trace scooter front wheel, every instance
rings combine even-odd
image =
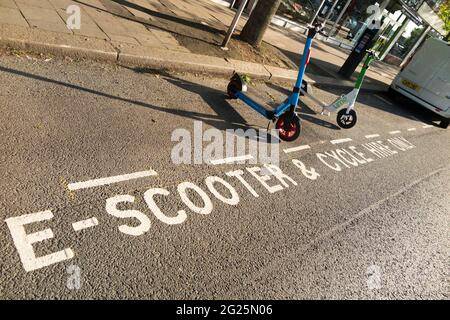
[[[345,108],[340,110],[337,114],[337,123],[341,128],[345,129],[349,129],[355,126],[357,121],[357,116],[356,112],[352,109],[347,114],[347,109]]]
[[[275,126],[278,131],[280,139],[288,142],[296,140],[300,135],[301,131],[301,126],[300,119],[295,115],[290,115],[288,117],[288,113],[285,113],[279,117],[277,121]],[[290,116],[291,118],[290,123],[285,123],[287,122],[287,118],[289,118]]]

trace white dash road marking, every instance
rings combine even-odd
[[[72,226],[75,231],[78,231],[92,227],[97,226],[99,223],[96,217],[92,217],[92,218],[72,223]]]
[[[423,128],[432,128],[433,126],[434,125],[430,125],[426,124],[421,127]]]
[[[290,153],[299,151],[303,150],[310,149],[310,146],[308,145],[300,145],[302,146],[294,147],[282,150],[286,153]]]
[[[406,130],[408,131],[416,131],[416,128],[410,128],[408,129]]]
[[[369,139],[379,137],[381,136],[378,134],[372,134],[370,135],[366,135],[365,138]]]
[[[253,159],[253,156],[249,154],[247,155],[225,158],[221,159],[217,159],[211,160],[211,164],[216,165],[233,163],[235,162],[249,160],[249,159]]]
[[[339,144],[352,141],[352,139],[350,138],[344,138],[342,139],[338,139],[329,141],[333,144]]]
[[[388,133],[392,135],[401,133],[401,131],[399,130],[395,130],[397,131],[391,131]]]
[[[77,182],[68,184],[68,188],[72,191],[89,188],[101,186],[131,180],[152,176],[156,176],[158,174],[153,170],[147,170],[149,171],[144,171],[128,174],[109,177],[90,180],[82,182]]]

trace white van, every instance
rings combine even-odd
[[[408,98],[429,109],[443,118],[440,124],[441,128],[447,128],[450,121],[450,44],[437,39],[429,38],[415,54],[410,62],[395,78],[390,87],[391,94],[398,93]]]

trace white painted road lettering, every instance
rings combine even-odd
[[[143,213],[137,210],[121,210],[117,209],[117,205],[121,203],[134,203],[135,197],[128,195],[120,195],[107,199],[106,204],[106,209],[107,213],[115,217],[122,218],[133,218],[138,219],[140,223],[137,227],[133,227],[126,225],[120,225],[118,228],[121,232],[128,235],[137,236],[141,235],[147,232],[151,228],[151,223],[148,217]]]
[[[293,159],[292,162],[296,167],[300,169],[303,175],[307,178],[311,180],[316,180],[319,176],[320,178],[320,174],[318,174],[314,168],[307,169],[304,163],[301,161],[297,159]]]
[[[191,210],[196,213],[203,214],[210,214],[213,209],[213,205],[211,200],[207,194],[201,188],[194,184],[190,182],[184,182],[179,184],[177,188],[182,200],[187,206]],[[201,198],[203,202],[203,207],[199,207],[194,204],[189,197],[187,190],[191,190],[198,194]]]
[[[286,180],[293,184],[295,186],[297,186],[297,182],[295,181],[290,177],[284,173],[283,172],[280,168],[274,165],[267,165],[266,167],[275,178],[277,178],[287,189],[289,186],[289,185],[286,181]]]
[[[351,138],[344,138],[342,139],[338,139],[329,141],[333,144],[339,144],[349,142],[353,141],[352,140]]]
[[[369,134],[371,135],[366,135],[365,138],[369,139],[379,137],[381,136],[378,134]]]
[[[251,168],[247,168],[247,171],[259,181],[269,192],[270,193],[274,193],[283,190],[282,186],[278,184],[271,186],[267,183],[265,183],[271,179],[272,178],[268,175],[263,175],[257,174],[261,171],[261,167],[253,167]]]
[[[248,155],[244,155],[240,156],[226,158],[220,159],[215,159],[210,161],[210,163],[214,165],[218,165],[234,163],[241,163],[247,160],[253,159],[253,156],[249,154]]]
[[[72,191],[89,188],[107,185],[120,182],[153,176],[155,176],[158,174],[152,170],[147,170],[149,171],[144,171],[128,174],[103,178],[95,179],[87,181],[81,182],[72,183],[68,184],[68,189]]]
[[[98,225],[98,221],[96,217],[94,217],[81,221],[76,222],[72,224],[73,229],[76,231],[84,230],[85,229],[96,226]]]
[[[147,205],[157,219],[161,220],[160,221],[169,225],[182,224],[187,218],[187,213],[183,210],[179,210],[177,216],[173,217],[165,215],[160,209],[157,205],[154,200],[154,196],[157,195],[169,196],[171,194],[168,190],[160,188],[154,188],[147,190],[144,194],[144,199]]]
[[[243,178],[244,172],[243,170],[238,170],[234,171],[231,171],[226,173],[227,176],[231,177],[235,177],[254,197],[258,198],[259,196],[258,194],[248,182]]]
[[[210,191],[216,198],[225,203],[229,205],[236,205],[238,204],[240,199],[238,194],[233,186],[223,179],[219,177],[214,176],[210,176],[205,179],[205,182],[207,186]],[[231,196],[232,197],[228,198],[224,196],[216,189],[214,185],[216,183],[218,183],[224,186],[229,192]]]
[[[163,188],[150,188],[143,195],[144,201],[157,220],[167,225],[178,225],[186,222],[188,217],[186,207],[195,213],[207,215],[213,212],[213,202],[206,190],[222,203],[232,206],[238,205],[241,199],[234,185],[241,184],[255,199],[260,197],[251,184],[255,179],[271,194],[300,185],[295,179],[284,172],[280,167],[273,164],[267,164],[262,167],[255,166],[223,173],[230,181],[218,176],[209,176],[205,178],[204,183],[207,189],[201,187],[191,182],[180,182],[175,189],[186,208],[179,208],[176,215],[169,212],[163,212],[156,203],[159,197],[173,197],[172,193]],[[26,271],[30,271],[38,269],[73,258],[75,253],[69,248],[41,257],[36,257],[32,244],[54,237],[52,230],[48,229],[26,235],[24,225],[49,220],[54,217],[50,210],[17,217],[13,217],[5,220],[9,228],[23,266]],[[374,141],[365,143],[358,147],[352,146],[316,153],[315,155],[324,166],[337,172],[362,166],[374,162],[376,158],[384,159],[416,147],[403,137],[392,137],[384,141]],[[134,219],[138,222],[131,225],[123,224],[118,226],[118,230],[126,235],[139,236],[146,234],[152,226],[149,216],[138,210],[129,208],[135,204],[135,197],[128,195],[117,195],[107,199],[105,209],[107,214],[120,219]],[[293,158],[290,163],[297,169],[297,173],[310,180],[317,180],[321,175],[315,168],[307,166],[304,162]],[[99,185],[116,181],[123,181],[122,177],[136,177],[136,174],[91,180],[75,186],[75,189]],[[92,218],[72,223],[73,230],[78,231],[98,225],[97,217]],[[156,175],[155,171],[148,171],[147,174]],[[253,177],[246,179],[245,175]],[[297,150],[307,148],[303,146]]]
[[[47,255],[40,257],[36,257],[33,247],[33,244],[44,240],[51,239],[55,236],[50,228],[31,234],[26,234],[24,226],[33,223],[49,220],[53,218],[53,213],[49,210],[45,211],[9,218],[5,220],[9,229],[23,266],[26,272],[35,270],[57,263],[70,259],[74,257],[74,252],[69,248]]]
[[[286,153],[298,152],[298,151],[310,149],[310,146],[308,145],[302,145],[300,146],[286,149],[282,150]]]

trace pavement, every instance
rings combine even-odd
[[[128,1],[92,0],[0,0],[0,46],[49,54],[67,56],[72,58],[111,61],[154,68],[193,72],[204,72],[212,74],[229,76],[234,72],[246,73],[256,78],[280,80],[284,79],[291,80],[296,78],[297,74],[295,70],[277,67],[269,62],[264,64],[241,61],[208,55],[193,51],[179,42],[177,36],[181,35],[202,42],[213,43],[219,47],[221,36],[233,18],[234,11],[208,0],[160,0],[132,0]],[[348,52],[317,40],[314,45],[312,64],[307,71],[306,79],[310,84],[346,88],[353,88],[354,79],[349,81],[340,77],[336,72],[346,59]],[[273,26],[266,33],[264,40],[278,48],[296,65],[304,46],[305,35]],[[395,67],[382,63],[377,63],[368,71],[366,84],[363,89],[374,91],[385,91],[398,71]],[[81,9],[81,29],[68,29],[66,25],[69,15],[65,9],[74,4]],[[247,20],[243,17],[237,29],[239,31]]]
[[[226,146],[226,129],[265,129],[268,123],[243,103],[226,98],[227,78],[177,72],[167,73],[145,68],[54,58],[2,55],[0,61],[0,114],[0,156],[1,168],[0,209],[0,298],[99,299],[230,299],[234,298],[317,299],[448,299],[449,214],[450,160],[449,131],[439,128],[433,114],[409,102],[391,100],[383,94],[361,94],[357,101],[358,123],[352,130],[340,130],[333,116],[321,116],[319,107],[306,97],[301,103],[302,136],[293,143],[279,143],[279,171],[265,176],[262,161],[231,162],[218,153],[213,156],[215,163],[177,164],[175,155],[195,156],[207,152],[214,135],[217,149]],[[282,99],[290,87],[276,82],[255,82],[254,91],[267,98]],[[315,88],[315,96],[330,103],[340,94],[340,90]],[[180,141],[189,141],[187,153],[182,152]]]

